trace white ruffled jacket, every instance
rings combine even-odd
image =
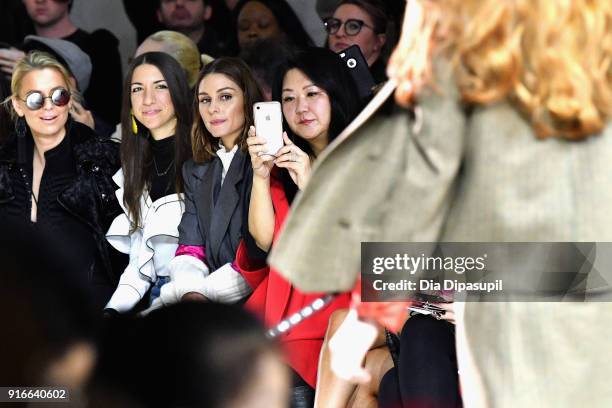
[[[168,264],[173,258],[178,245],[178,228],[184,209],[183,194],[173,194],[162,197],[153,202],[145,190],[140,202],[142,226],[130,234],[131,223],[128,216],[128,212],[123,202],[124,187],[124,178],[121,168],[113,177],[114,182],[120,187],[116,192],[116,197],[124,212],[115,218],[108,231],[106,237],[110,244],[119,251],[129,255],[129,263],[125,270],[122,274],[118,286],[106,307],[121,312],[129,311],[140,301],[150,287],[161,277],[169,276]]]

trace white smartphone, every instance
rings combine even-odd
[[[254,104],[253,109],[256,132],[257,136],[266,139],[267,145],[267,150],[261,154],[275,156],[279,149],[283,148],[282,125],[282,114],[280,102],[274,101],[272,102],[259,102]]]

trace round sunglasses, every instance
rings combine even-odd
[[[46,99],[50,99],[55,106],[62,107],[68,104],[70,100],[71,96],[70,92],[64,88],[59,87],[52,90],[49,96],[44,96],[42,92],[38,91],[34,91],[28,94],[25,99],[22,99],[28,109],[33,111],[41,109],[44,105]]]
[[[344,26],[344,32],[349,36],[354,36],[358,34],[364,26],[374,31],[374,27],[370,26],[363,21],[358,19],[349,19],[344,22],[336,18],[331,17],[325,19],[324,22],[325,27],[328,34],[332,35],[337,33],[341,26]]]

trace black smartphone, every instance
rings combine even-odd
[[[373,94],[373,89],[376,84],[368,67],[367,62],[360,49],[357,45],[353,45],[339,52],[338,54],[346,65],[356,85],[359,97],[363,101],[370,98]]]

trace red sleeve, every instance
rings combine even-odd
[[[248,256],[248,251],[243,239],[239,245],[236,254],[236,258],[232,266],[241,274],[253,290],[260,285],[269,272],[269,268],[266,264],[264,267],[258,267],[260,263],[257,262],[258,265],[254,265],[250,260]]]
[[[260,262],[249,259],[247,247],[244,240],[240,242],[233,265],[243,276],[251,288],[255,289],[269,273],[269,267],[266,265],[262,267]],[[281,181],[273,175],[270,179],[270,193],[275,213],[274,240],[278,237],[280,230],[288,213],[289,207]]]
[[[272,202],[275,213],[275,218],[274,235],[273,240],[276,241],[284,224],[284,222],[288,215],[290,206],[287,199],[282,182],[277,177],[272,177],[270,181],[270,190]]]

